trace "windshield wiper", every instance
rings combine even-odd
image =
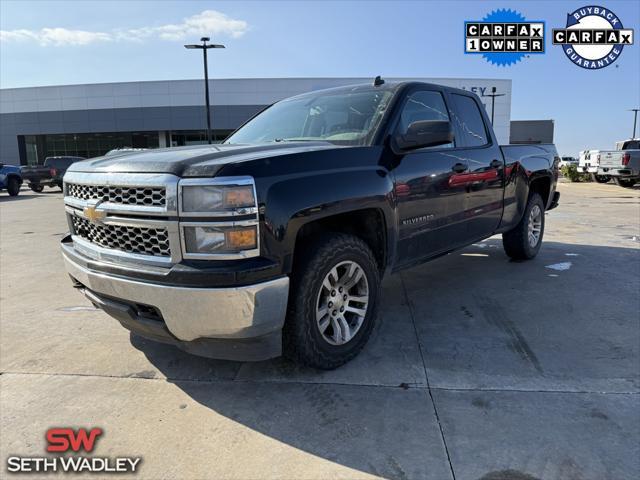
[[[299,138],[275,138],[273,141],[278,143],[283,142],[309,142],[324,141],[320,139]]]

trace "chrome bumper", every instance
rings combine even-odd
[[[152,284],[120,278],[90,270],[75,263],[65,252],[65,246],[62,251],[66,268],[69,274],[89,290],[111,298],[148,305],[158,309],[169,331],[178,339],[184,341],[191,341],[202,338],[241,339],[256,337],[280,330],[284,323],[289,291],[289,278],[285,276],[274,280],[247,286],[227,288],[193,288]]]

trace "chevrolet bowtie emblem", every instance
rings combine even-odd
[[[106,212],[101,210],[97,210],[97,203],[96,205],[92,205],[84,207],[83,211],[84,217],[92,222],[98,223],[106,217]]]

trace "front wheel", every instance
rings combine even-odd
[[[540,249],[544,232],[545,219],[544,212],[544,204],[542,198],[538,193],[532,193],[529,198],[524,214],[521,220],[515,228],[503,234],[503,246],[507,255],[512,258],[520,260],[531,259],[535,257]]]
[[[614,177],[614,182],[619,186],[626,188],[630,188],[634,186],[637,180],[635,179],[624,178],[618,177]]]
[[[44,187],[43,185],[37,184],[30,184],[29,187],[31,190],[37,193],[39,193],[43,191]]]
[[[20,188],[20,181],[16,178],[12,177],[8,179],[7,186],[7,190],[9,195],[12,196],[16,196],[19,194]]]
[[[283,333],[284,356],[303,364],[320,369],[334,369],[354,358],[367,342],[375,322],[380,284],[378,267],[375,259],[367,244],[355,236],[337,233],[325,235],[302,253],[303,257],[294,269],[287,317]]]

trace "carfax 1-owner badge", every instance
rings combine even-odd
[[[606,67],[614,63],[622,53],[624,46],[633,45],[633,30],[624,28],[622,22],[616,14],[607,8],[600,6],[585,6],[567,14],[566,28],[553,29],[553,44],[562,46],[567,57],[576,65],[586,69],[598,69]]]
[[[480,54],[490,63],[500,66],[509,66],[532,54],[545,54],[545,21],[538,20],[534,21],[525,19],[518,11],[501,9],[493,11],[481,20],[465,21],[465,54]]]

